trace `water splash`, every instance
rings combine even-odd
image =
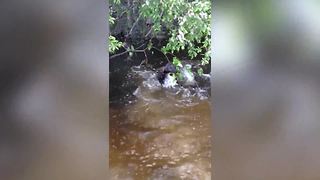
[[[121,109],[110,109],[110,116],[111,145],[110,154],[110,166],[113,177],[118,177],[118,179],[135,179],[139,180],[150,179],[194,179],[205,180],[210,179],[211,162],[210,109],[209,95],[203,87],[184,87],[177,85],[167,88],[160,84],[154,71],[148,70],[144,67],[133,67],[131,73],[138,75],[138,88],[132,93],[136,98],[135,102],[126,106]]]

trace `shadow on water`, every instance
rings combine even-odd
[[[110,87],[117,87],[109,90],[115,94],[109,93],[114,99],[110,103],[110,166],[111,174],[113,179],[137,179],[141,180],[146,179],[197,179],[201,180],[211,179],[211,143],[210,106],[209,95],[205,87],[191,88],[184,88],[180,87],[168,89],[162,87],[156,78],[155,72],[148,70],[144,67],[127,65],[127,67],[121,66],[129,71],[112,71],[118,73],[118,80],[112,80],[111,78],[116,76],[110,76]],[[119,74],[123,73],[122,80]],[[117,82],[117,84],[112,84],[112,82]]]

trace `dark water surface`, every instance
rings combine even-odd
[[[113,180],[120,179],[133,180],[156,179],[160,180],[173,179],[207,180],[211,179],[211,144],[210,99],[206,91],[200,88],[184,88],[180,87],[173,89],[163,89],[157,80],[154,72],[146,70],[144,68],[136,66],[129,71],[127,78],[123,83],[132,83],[135,90],[130,94],[125,95],[125,101],[122,105],[110,104],[110,164],[111,176]]]

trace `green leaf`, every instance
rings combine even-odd
[[[119,4],[113,8],[112,15],[118,18],[121,13],[128,10],[137,9],[139,14],[135,16],[141,16],[141,20],[145,21],[147,20],[151,20],[153,24],[152,29],[152,35],[154,36],[161,32],[162,27],[166,27],[168,30],[168,36],[169,38],[166,44],[161,47],[161,51],[165,54],[170,53],[174,54],[182,51],[187,52],[188,57],[191,59],[200,58],[202,66],[210,63],[211,29],[211,0],[155,0],[133,1],[134,7],[127,7],[126,1],[116,0],[112,0],[111,2]],[[121,48],[122,44],[114,38],[111,42],[109,38],[109,49],[111,53]],[[177,58],[173,58],[173,62],[176,67],[181,67],[181,61]],[[109,20],[110,24],[116,24],[117,19],[109,15]],[[142,34],[145,34],[150,30],[142,27]],[[152,44],[148,44],[146,49],[151,50]],[[132,27],[128,27],[129,30]]]
[[[183,67],[180,60],[178,58],[174,57],[173,60],[173,65],[177,67]]]
[[[203,69],[201,67],[197,69],[197,71],[198,75],[202,76],[203,74]]]
[[[149,43],[148,44],[147,49],[150,50],[151,50],[151,49],[153,45],[151,42]]]
[[[118,41],[115,37],[110,35],[108,39],[109,39],[109,51],[110,53],[114,53],[116,51],[121,47],[123,46],[123,43]]]
[[[177,72],[176,75],[177,79],[180,81],[184,80],[183,79],[183,76],[181,72]]]

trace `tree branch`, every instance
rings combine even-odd
[[[150,36],[149,35],[152,31],[153,30],[151,26],[150,29],[145,36],[146,37]]]
[[[144,49],[144,53],[146,60],[145,59],[146,64],[148,64],[148,60],[147,55],[145,50]]]
[[[123,55],[127,53],[129,53],[129,51],[127,50],[121,53],[115,54],[109,57],[109,60],[119,56]]]
[[[170,63],[170,61],[166,54],[164,53],[159,49],[153,46],[151,47],[154,49],[155,49],[163,54],[165,55],[163,56],[165,56],[167,61]]]
[[[113,55],[109,57],[109,60],[114,58],[125,54],[131,52],[142,52],[146,50],[146,48],[142,50],[138,50],[145,45],[145,43],[139,46],[139,47],[134,50],[127,49],[126,51],[116,54]]]
[[[141,17],[141,15],[140,13],[137,19],[134,23],[129,32],[128,35],[131,35],[134,28],[137,24]]]

